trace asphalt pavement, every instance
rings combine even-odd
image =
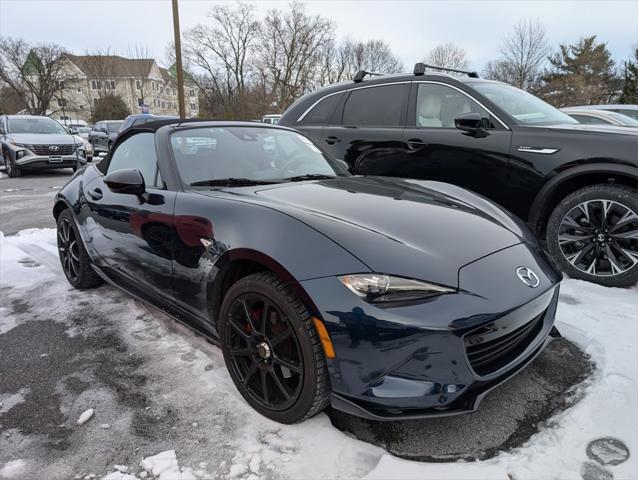
[[[227,396],[207,375],[223,366],[219,350],[183,328],[175,328],[172,321],[159,312],[143,306],[108,285],[89,293],[70,290],[56,263],[57,258],[34,245],[24,251],[24,266],[49,270],[51,277],[18,290],[3,275],[0,303],[4,323],[14,327],[0,331],[0,393],[5,404],[0,403],[0,463],[17,456],[41,458],[50,478],[73,478],[70,473],[103,472],[116,461],[132,459],[139,450],[150,453],[177,446],[190,453],[192,462],[207,460],[212,465],[224,465],[232,456],[232,442],[219,441],[218,437],[232,439],[238,415],[194,394],[174,395],[179,387],[188,389],[189,378],[179,374],[179,368],[162,368],[162,362],[192,363],[194,358],[204,358],[206,366],[198,374],[198,389],[206,389],[209,395]],[[327,411],[331,424],[361,440],[377,445],[398,456],[419,460],[438,461],[484,459],[521,445],[545,425],[548,418],[579,400],[573,387],[586,379],[593,369],[591,361],[575,346],[563,338],[553,342],[530,367],[488,395],[476,413],[464,416],[417,421],[381,423],[362,420],[339,412]],[[0,230],[7,236],[29,228],[55,227],[51,212],[54,194],[70,177],[70,171],[57,171],[11,179],[3,175],[0,179]],[[90,436],[79,436],[75,422],[85,398],[100,406],[100,423],[122,428],[118,435],[107,440],[98,432]],[[209,431],[194,433],[190,423],[204,412],[212,412],[206,419]],[[163,350],[152,358],[153,350],[139,342],[161,340]],[[186,342],[188,348],[170,346]],[[133,314],[141,308],[145,314]]]

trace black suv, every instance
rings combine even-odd
[[[368,72],[359,72],[353,80],[329,86],[303,96],[285,111],[279,124],[299,129],[331,157],[347,162],[352,173],[443,181],[468,188],[497,202],[527,221],[534,232],[547,240],[547,248],[560,266],[571,276],[611,286],[631,285],[638,280],[638,135],[623,128],[582,125],[536,97],[504,83],[480,79],[475,72],[454,71],[467,76],[453,76],[428,70],[441,68],[416,64],[414,74],[370,76]],[[437,228],[425,223],[423,228]]]

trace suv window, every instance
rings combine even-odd
[[[130,137],[117,146],[111,157],[108,167],[107,173],[122,169],[136,169],[140,171],[147,186],[156,187],[161,184],[157,182],[157,157],[155,149],[154,134],[147,132],[143,132]]]
[[[466,95],[453,88],[443,85],[437,84],[419,83],[418,88],[416,108],[416,127],[443,128],[455,128],[454,119],[461,115],[469,113],[478,113],[485,118],[490,118],[490,114],[476,102]]]
[[[342,94],[335,94],[323,98],[314,108],[307,113],[300,123],[307,125],[327,125],[334,110],[341,99]]]
[[[343,115],[343,125],[354,126],[401,126],[401,114],[404,94],[406,90],[406,84],[397,84],[395,85],[387,85],[364,88],[353,90],[345,103]]]

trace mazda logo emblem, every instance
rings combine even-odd
[[[50,147],[49,145],[49,150],[52,151],[56,152],[57,151],[61,148],[60,147],[56,145],[51,145]]]
[[[532,288],[538,287],[540,283],[538,276],[530,268],[521,266],[517,268],[516,273],[519,278],[523,283]]]

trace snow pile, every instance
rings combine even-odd
[[[80,416],[77,421],[77,424],[81,426],[82,425],[92,418],[92,417],[94,413],[94,409],[90,408],[83,412]]]
[[[26,462],[22,459],[17,459],[7,462],[0,470],[0,478],[7,479],[20,479],[22,474],[26,468]]]
[[[158,480],[197,480],[191,468],[184,468],[180,469],[177,459],[176,454],[174,450],[169,450],[150,457],[146,457],[140,464],[143,469],[148,473],[158,477]]]

